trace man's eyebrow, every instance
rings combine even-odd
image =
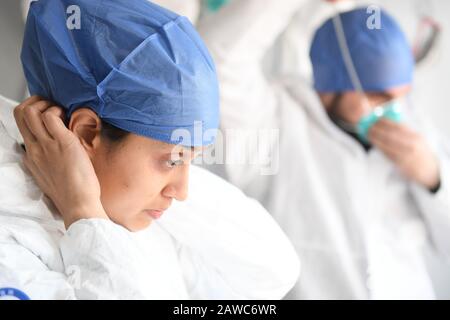
[[[369,94],[373,96],[373,97],[382,98],[390,100],[394,99],[395,96],[386,92],[374,92]]]

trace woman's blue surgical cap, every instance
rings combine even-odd
[[[379,29],[367,23],[378,11],[372,12],[364,8],[360,8],[340,14],[344,32],[354,66],[364,91],[371,92],[382,92],[394,87],[413,83],[414,60],[412,51],[402,30],[393,18],[384,11],[380,10]],[[313,40],[310,52],[310,56],[313,68],[314,84],[316,91],[323,93],[343,92],[356,90],[349,75],[339,45],[337,36],[332,19],[329,19],[317,30]]]
[[[65,108],[68,117],[79,107],[87,106],[94,110],[102,120],[126,131],[168,143],[189,146],[198,146],[210,144],[214,141],[219,123],[219,95],[218,82],[214,63],[207,49],[192,25],[187,19],[145,0],[39,0],[31,4],[26,26],[21,57],[30,92],[52,100]],[[181,129],[183,133],[172,136],[176,129]]]

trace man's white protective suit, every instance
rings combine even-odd
[[[132,233],[108,220],[96,219],[78,220],[66,231],[63,223],[21,164],[22,151],[16,140],[20,139],[12,114],[13,102],[0,98],[0,281],[4,286],[5,277],[33,299],[280,299],[292,288],[298,277],[300,267],[298,258],[290,242],[266,210],[255,201],[244,196],[238,189],[203,169],[192,167],[190,182],[190,195],[186,203],[175,202],[162,218],[143,231]]]
[[[241,130],[239,134],[226,135],[226,159],[235,159],[235,155],[246,156],[246,164],[225,163],[227,179],[261,202],[273,215],[293,242],[302,261],[302,274],[295,288],[291,291],[290,298],[324,299],[347,299],[434,298],[435,294],[425,256],[431,255],[443,263],[450,257],[450,171],[449,154],[418,109],[411,106],[406,115],[411,126],[424,135],[439,157],[441,173],[441,187],[435,194],[404,178],[389,160],[378,150],[372,149],[368,152],[354,139],[335,126],[326,113],[316,93],[300,79],[266,79],[263,74],[260,61],[303,1],[295,0],[246,0],[235,1],[220,12],[210,21],[205,21],[198,27],[215,59],[221,85],[221,124],[224,131]],[[251,143],[257,130],[279,129],[279,138],[257,144]],[[262,159],[272,159],[277,172],[273,175],[262,175],[268,168],[255,164]]]

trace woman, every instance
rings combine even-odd
[[[25,144],[26,154],[18,146],[16,129],[11,124],[10,113],[6,112],[8,101],[3,101],[0,131],[0,175],[2,179],[0,198],[0,274],[5,275],[11,284],[32,298],[79,299],[111,298],[116,299],[229,299],[279,299],[292,287],[298,277],[299,263],[293,248],[279,228],[262,207],[222,180],[189,164],[194,154],[213,142],[218,122],[218,91],[214,65],[203,43],[187,20],[146,1],[89,1],[41,0],[31,4],[24,40],[22,59],[31,94],[41,95],[62,107],[36,96],[31,97],[16,108],[14,114]],[[21,164],[22,157],[33,181]],[[197,135],[198,123],[205,134]]]

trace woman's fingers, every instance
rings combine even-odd
[[[50,103],[52,102],[42,100],[25,107],[23,114],[26,124],[33,135],[36,139],[40,141],[44,141],[48,140],[52,138],[45,126],[42,119],[42,113],[54,104]]]
[[[39,96],[35,95],[33,95],[23,101],[18,107],[24,108],[25,107],[28,105],[32,104],[38,101],[43,100],[43,98]]]
[[[46,110],[45,113],[49,113],[58,117],[64,122],[65,118],[65,114],[64,109],[58,106],[54,105]]]
[[[24,116],[24,111],[27,106],[31,104],[41,100],[41,98],[37,96],[32,96],[24,101],[20,104],[14,109],[14,117],[16,121],[17,126],[24,140],[25,144],[28,148],[30,143],[32,143],[36,141],[36,139],[28,127],[25,121]]]
[[[42,117],[44,124],[50,135],[56,140],[62,140],[67,133],[68,129],[66,127],[64,123],[64,118],[65,114],[61,108],[53,106],[44,113]]]

